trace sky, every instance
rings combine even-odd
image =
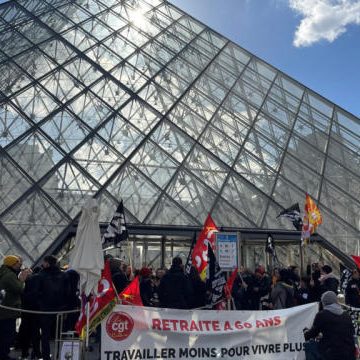
[[[168,0],[172,3],[244,48],[287,74],[344,109],[360,117],[360,0]]]
[[[360,118],[360,0],[168,0],[172,3],[236,43],[336,104]]]

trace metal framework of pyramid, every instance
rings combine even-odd
[[[101,204],[101,221],[108,222],[120,198],[124,199],[128,223],[171,225],[201,225],[209,211],[219,226],[251,228],[290,229],[291,224],[276,217],[280,211],[296,202],[303,206],[307,191],[320,206],[324,221],[318,233],[347,253],[356,253],[359,238],[360,188],[360,123],[358,119],[204,25],[168,2],[158,0],[17,0],[0,5],[0,252],[4,254],[16,252],[32,261],[38,258],[62,233],[79,213],[85,197],[96,196]]]

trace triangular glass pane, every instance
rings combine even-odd
[[[188,137],[182,133],[174,126],[170,123],[164,120],[161,124],[152,135],[151,139],[180,163],[182,162],[187,155],[193,145],[193,141]]]
[[[97,181],[103,185],[124,161],[123,157],[110,148],[110,146],[99,139],[98,137],[94,136],[81,146],[71,157],[79,164]]]
[[[39,131],[36,131],[10,147],[7,151],[19,166],[30,176],[34,179],[38,180],[54,167],[61,159],[62,155],[54,145]]]
[[[214,127],[212,126],[208,126],[199,141],[202,145],[214,154],[219,158],[230,166],[232,165],[239,151],[239,146],[234,142],[230,139],[223,133]]]
[[[272,142],[266,138],[254,131],[252,131],[249,135],[247,140],[244,146],[250,152],[257,156],[261,161],[265,163],[269,166],[276,170],[279,168],[281,161],[283,150],[277,146]]]
[[[11,205],[28,189],[30,185],[30,181],[18,170],[16,166],[5,157],[1,155],[0,160],[0,213],[2,213],[7,207]]]
[[[1,218],[1,221],[4,225],[34,259],[38,258],[53,242],[69,223],[70,219],[66,218],[65,215],[60,213],[52,203],[40,192],[32,193],[13,209]]]
[[[349,149],[336,141],[331,139],[329,143],[328,150],[328,155],[356,174],[360,177],[360,160],[359,153],[354,152]]]
[[[148,177],[155,183],[160,187],[164,188],[173,175],[177,168],[178,164],[172,159],[168,155],[152,142],[148,141],[141,148],[137,150],[136,154],[131,158],[131,162],[134,166]]]
[[[109,117],[112,111],[103,101],[92,93],[93,92],[88,91],[75,99],[73,102],[68,105],[68,108],[89,126],[94,128],[97,126],[107,118]]]
[[[17,66],[9,61],[4,63],[0,67],[0,89],[3,94],[9,97],[16,93],[23,88],[33,81]],[[1,100],[2,95],[0,95]]]
[[[245,139],[247,134],[249,131],[250,127],[245,123],[224,108],[220,108],[218,112],[215,115],[212,121],[212,125],[214,126],[226,135],[230,139],[234,141],[239,144],[242,144]]]
[[[61,70],[51,74],[41,81],[41,84],[59,100],[64,103],[72,99],[83,90],[83,86],[75,79],[71,78],[65,71]]]
[[[187,225],[185,226],[194,225],[201,225],[195,219],[177,204],[173,200],[164,194],[161,199],[157,203],[152,212],[147,217],[146,223],[151,224],[168,225],[166,224],[181,225]]]
[[[104,46],[101,44],[91,48],[87,53],[86,51],[86,56],[95,62],[105,70],[108,71],[118,64],[121,60],[120,56],[112,52]]]
[[[267,197],[266,197],[255,188],[242,178],[233,174],[231,174],[228,179],[226,186],[225,186],[221,195],[224,198],[243,214],[247,214],[247,217],[259,226],[261,225],[261,222],[265,212],[266,206],[269,200]]]
[[[240,228],[256,228],[257,226],[255,223],[248,219],[242,214],[229,205],[223,198],[219,198],[211,214],[214,221],[218,227],[226,226]],[[204,220],[205,222],[205,217]]]
[[[13,101],[32,121],[38,122],[51,113],[57,106],[57,105],[54,101],[40,86],[36,85],[37,86],[32,87],[25,91],[14,97]]]
[[[138,95],[147,103],[159,112],[165,114],[175,102],[177,100],[169,93],[168,93],[159,86],[151,82],[144,88],[140,91]]]
[[[57,113],[41,126],[41,129],[49,136],[60,146],[67,152],[69,152],[76,146],[85,138],[88,133],[87,128],[83,125],[81,121],[77,119],[71,114],[67,111],[62,111]]]
[[[359,168],[357,172],[358,173],[354,173],[345,168],[341,163],[336,162],[330,158],[328,158],[326,164],[324,174],[324,178],[336,185],[341,189],[355,198],[360,202],[359,170]]]
[[[131,165],[124,167],[121,171],[111,182],[108,186],[107,189],[111,194],[117,198],[122,198],[124,202],[124,205],[130,212],[134,216],[142,222],[145,218],[157,200],[160,194],[160,190],[143,175]]]
[[[357,254],[359,237],[359,232],[352,228],[345,222],[340,218],[328,210],[320,207],[323,219],[323,223],[319,229],[319,233],[335,245],[339,249],[347,254]]]
[[[315,173],[308,165],[301,163],[296,159],[289,154],[286,154],[284,158],[280,173],[287,179],[294,183],[298,187],[304,190],[305,192],[310,193],[317,197],[319,192],[321,179],[320,175]]]
[[[39,45],[39,48],[45,52],[48,55],[54,59],[60,64],[64,63],[65,62],[76,55],[74,51],[63,42],[58,39],[54,39]]]
[[[179,103],[171,110],[172,111],[168,114],[168,118],[180,128],[189,135],[196,139],[202,132],[207,122],[202,117],[195,113],[188,107]]]
[[[143,102],[137,100],[133,100],[128,103],[125,107],[120,110],[121,114],[133,125],[144,133],[147,134],[157,123],[160,119],[158,115],[149,107]]]
[[[179,171],[167,190],[167,194],[183,208],[187,210],[194,218],[204,218],[206,213],[207,215],[212,207],[216,198],[216,194],[195,178],[189,173],[186,171],[183,170]]]
[[[360,207],[360,201],[357,201],[351,194],[347,194],[339,188],[335,186],[328,181],[324,180],[322,185],[321,202],[349,224],[356,229],[360,231],[360,223],[359,219]]]
[[[100,136],[101,136],[120,153],[125,156],[127,156],[137,147],[144,137],[144,135],[127,121],[117,114],[108,121],[100,128],[98,132]]]
[[[46,191],[47,194],[51,196],[54,201],[72,218],[81,211],[81,208],[86,198],[93,197],[99,189],[99,187],[95,185],[93,181],[88,178],[85,174],[81,173],[79,169],[70,163],[63,163],[41,188]]]
[[[185,168],[195,175],[213,189],[214,191],[219,192],[227,176],[229,170],[225,167],[216,159],[207,152],[206,152],[198,146],[195,147],[185,163]]]
[[[103,78],[103,79],[96,83],[91,89],[94,93],[113,108],[117,109],[123,105],[130,97],[128,93],[126,92],[119,86],[113,81],[107,78]]]
[[[263,192],[271,196],[272,189],[276,178],[276,173],[264,163],[254,155],[243,149],[234,167],[238,174],[245,178]]]
[[[290,140],[288,147],[288,152],[294,156],[300,159],[310,167],[319,173],[321,173],[325,158],[324,154],[315,148],[308,144],[300,138],[294,135],[293,135]]]
[[[0,146],[4,147],[11,143],[15,139],[29,129],[31,125],[30,125],[28,121],[21,116],[10,104],[4,104],[0,106]]]
[[[141,88],[145,85],[144,84],[148,81],[148,78],[143,75],[132,66],[126,63],[122,63],[122,64],[118,66],[114,69],[111,71],[111,75],[115,77],[118,81],[125,85],[133,91],[136,92]]]
[[[102,73],[88,62],[85,60],[81,58],[77,58],[71,62],[64,67],[67,71],[69,73],[79,81],[86,86],[88,86],[102,76]]]

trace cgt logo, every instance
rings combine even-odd
[[[122,312],[116,312],[111,314],[106,323],[106,329],[107,333],[112,339],[116,341],[120,341],[124,340],[129,337],[132,331],[134,326],[134,322],[132,318],[126,313]]]

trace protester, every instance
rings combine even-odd
[[[197,270],[194,266],[191,266],[190,270],[189,279],[191,283],[191,286],[193,290],[192,295],[189,300],[189,308],[194,309],[205,307],[206,303],[206,286],[205,282],[201,280],[200,276]]]
[[[254,287],[255,279],[253,274],[249,270],[244,268],[245,269],[240,269],[239,273],[235,279],[232,291],[232,295],[234,299],[235,307],[238,310],[255,310],[256,305],[254,300],[255,296],[254,291],[253,292]]]
[[[338,293],[339,279],[338,281],[337,277],[333,274],[332,269],[329,265],[324,265],[321,269],[321,275],[319,279],[321,292],[323,295],[323,293],[328,291],[332,291],[336,294]]]
[[[322,336],[320,340],[318,348],[319,353],[324,360],[355,360],[355,354],[354,329],[350,316],[344,311],[338,303],[336,293],[332,291],[326,291],[321,298],[321,302],[323,306],[323,310],[319,311],[315,317],[312,327],[304,331],[305,340],[315,339],[321,332]]]
[[[359,270],[357,269],[353,269],[351,278],[348,283],[345,290],[345,303],[350,306],[353,307],[360,308],[360,277]]]
[[[273,309],[283,309],[288,308],[294,306],[294,289],[291,283],[291,275],[288,269],[280,269],[277,281],[274,287],[271,292],[271,297]]]
[[[27,269],[20,271],[22,264],[21,258],[15,255],[9,255],[4,257],[2,266],[0,268],[0,289],[5,291],[5,295],[1,305],[3,306],[15,308],[21,308],[21,296],[24,290],[24,284],[26,280],[31,273],[31,269]],[[19,317],[19,312],[11,310],[0,308],[0,360],[4,360],[9,359],[10,348],[13,344],[15,340],[16,330],[16,318]]]
[[[39,315],[31,313],[23,312],[21,315],[21,322],[19,330],[18,338],[21,351],[21,358],[25,359],[29,357],[29,348],[32,347],[32,351],[31,358],[41,359],[40,342],[40,334]],[[37,292],[39,277],[38,273],[41,271],[41,267],[35,267],[32,274],[27,279],[25,282],[25,287],[22,296],[22,308],[26,310],[35,311],[39,311],[36,290]]]
[[[109,259],[110,263],[110,268],[112,280],[114,286],[116,291],[118,294],[122,292],[126,287],[129,283],[128,279],[123,270],[123,264],[121,260],[117,258],[111,258]]]
[[[180,257],[175,257],[172,261],[172,265],[169,271],[165,274],[161,280],[159,287],[159,291],[160,303],[162,307],[170,308],[185,309],[190,308],[190,299],[192,295],[193,290],[191,286],[190,280],[185,276],[182,261]]]
[[[155,273],[155,277],[153,281],[153,292],[151,301],[152,305],[156,307],[160,307],[161,306],[159,296],[159,288],[161,280],[165,274],[166,273],[166,269],[161,268],[157,268]]]
[[[258,266],[255,270],[255,278],[253,292],[254,290],[254,307],[257,311],[259,308],[261,299],[267,298],[267,295],[270,293],[271,289],[271,279],[266,272],[264,267],[262,266]]]
[[[309,303],[309,291],[308,284],[309,280],[305,278],[300,280],[300,284],[299,287],[295,289],[295,300],[297,305],[301,305]]]
[[[66,310],[66,303],[70,292],[69,288],[69,284],[65,275],[60,269],[58,265],[57,259],[55,256],[49,255],[44,258],[42,265],[43,269],[39,274],[39,279],[38,284],[37,295],[39,310],[45,312],[56,312]],[[50,360],[50,339],[54,336],[56,316],[54,315],[40,315],[41,341],[41,351],[44,360]]]
[[[151,278],[152,274],[152,270],[151,269],[147,267],[143,267],[140,271],[140,293],[143,305],[146,306],[151,306],[153,305],[151,301],[153,297],[153,281]]]

